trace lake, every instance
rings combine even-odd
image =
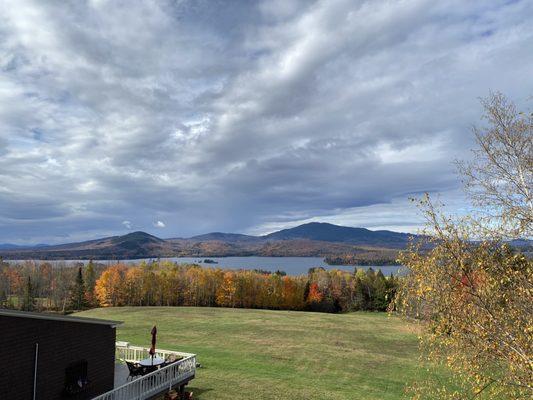
[[[167,260],[179,263],[193,263],[208,267],[227,269],[260,269],[274,272],[277,270],[284,271],[290,275],[295,275],[306,274],[311,267],[322,267],[326,269],[338,269],[342,270],[353,271],[354,266],[346,265],[339,265],[331,266],[325,263],[323,258],[319,257],[267,257],[249,256],[247,257],[184,257],[162,258],[160,260]],[[365,270],[371,268],[375,270],[380,269],[386,275],[392,274],[397,275],[405,272],[405,267],[399,266],[358,266],[356,267]],[[66,264],[76,262],[80,262],[87,263],[87,260],[64,260],[60,261],[47,261],[53,264]],[[151,261],[155,259],[152,258],[148,259],[120,260],[127,264],[131,264],[138,263],[142,261]],[[106,264],[116,263],[116,260],[95,260],[96,262]],[[215,261],[217,263],[204,263],[206,259]]]

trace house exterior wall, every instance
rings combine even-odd
[[[114,326],[106,325],[26,318],[0,315],[0,398],[14,400],[31,400],[33,396],[33,385],[35,350],[35,343],[39,344],[37,373],[36,400],[72,399],[84,400],[113,389],[116,333]],[[65,385],[66,369],[70,364],[85,360],[89,363],[87,370],[89,383],[86,391],[71,397],[63,395]]]

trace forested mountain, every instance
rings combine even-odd
[[[53,259],[119,259],[180,256],[306,256],[333,256],[376,253],[386,252],[388,258],[394,257],[396,250],[406,247],[410,234],[387,231],[373,231],[363,228],[353,228],[324,223],[310,223],[282,230],[262,236],[215,232],[187,238],[162,239],[144,232],[134,232],[121,236],[116,236],[82,242],[42,247],[0,249],[0,256],[6,259],[23,259],[30,258]],[[370,258],[380,258],[374,255]]]
[[[257,242],[262,240],[262,237],[246,235],[242,234],[226,233],[218,232],[214,232],[206,234],[191,237],[189,240],[194,241],[200,242],[207,241],[218,241],[234,243],[235,242]]]
[[[262,237],[266,239],[277,240],[304,239],[330,242],[335,242],[348,243],[360,245],[379,246],[396,248],[397,247],[403,248],[407,243],[410,236],[412,235],[384,230],[372,231],[365,228],[357,228],[341,226],[325,223],[312,222],[288,229],[281,230]]]

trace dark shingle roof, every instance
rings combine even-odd
[[[114,327],[117,325],[122,324],[122,321],[115,321],[92,318],[80,317],[65,315],[45,313],[30,312],[4,309],[0,309],[0,316],[19,317],[25,318],[42,319],[48,320],[69,322],[80,323],[84,323],[97,324],[108,325]]]

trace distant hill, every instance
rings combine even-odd
[[[0,243],[0,250],[7,250],[18,249],[33,248],[37,248],[48,247],[48,245],[46,244],[28,245],[19,245],[8,243]]]
[[[509,242],[511,246],[518,248],[524,249],[528,249],[528,251],[531,251],[533,248],[533,241],[528,239],[514,239]]]
[[[292,228],[281,230],[267,235],[257,236],[230,233],[214,232],[189,238],[162,239],[144,232],[134,232],[123,235],[81,242],[41,247],[20,247],[0,248],[0,256],[6,259],[89,259],[130,259],[179,256],[202,257],[233,256],[318,256],[322,257],[360,254],[365,256],[371,254],[371,259],[378,259],[385,254],[388,259],[393,260],[398,249],[404,249],[411,235],[389,231],[374,231],[363,228],[353,228],[324,223],[309,223]]]
[[[22,247],[4,250],[0,250],[0,256],[6,259],[25,259],[29,258],[42,259],[86,259],[90,258],[99,259],[129,259],[150,257],[161,255],[172,256],[171,246],[164,240],[144,232],[134,232],[121,236],[116,236],[81,242],[71,243],[42,247]]]
[[[25,248],[26,246],[17,245],[8,243],[0,243],[0,250],[5,250],[16,249]]]
[[[232,242],[230,243],[239,242],[254,242],[261,241],[261,237],[247,235],[241,234],[228,233],[216,232],[200,235],[189,238],[189,240],[200,242],[207,241],[213,241]]]
[[[262,237],[271,240],[279,240],[302,239],[315,240],[329,242],[337,242],[361,245],[401,248],[405,247],[410,237],[416,236],[411,234],[400,233],[384,230],[374,231],[364,228],[357,228],[341,226],[325,223],[312,222],[288,229],[281,230]]]
[[[116,246],[121,247],[127,249],[138,248],[143,246],[160,244],[165,242],[165,240],[159,238],[141,231],[130,233],[125,235],[112,238],[112,243]]]
[[[0,243],[0,250],[15,249],[24,248],[24,246],[17,245],[8,243]]]

